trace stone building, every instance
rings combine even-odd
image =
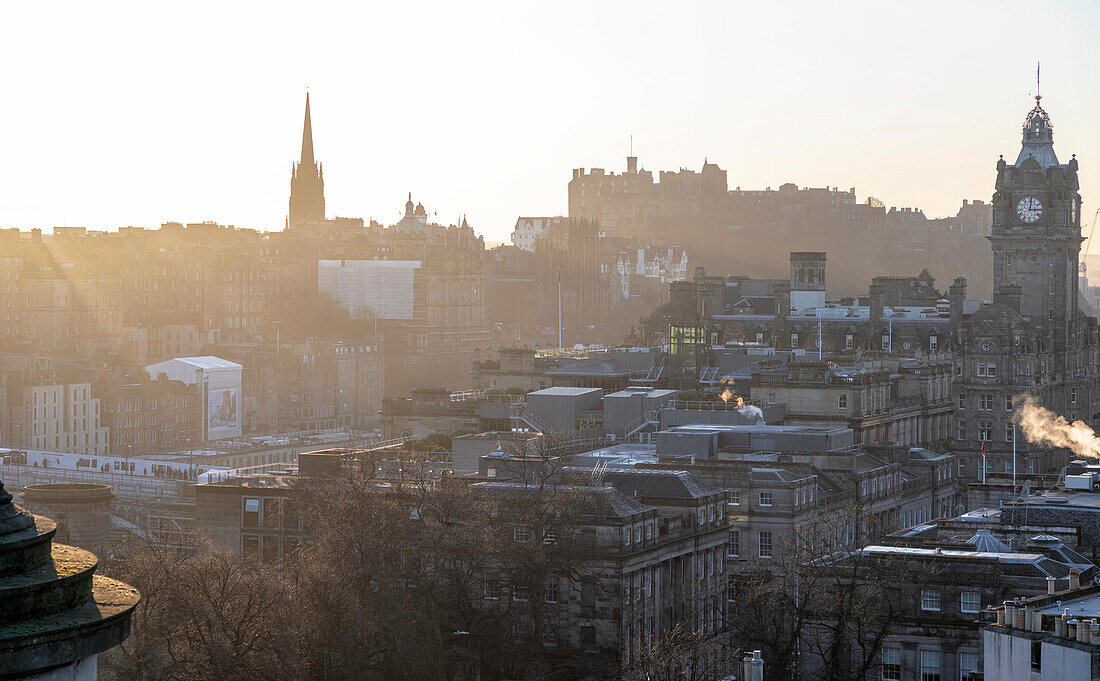
[[[952,513],[960,501],[953,457],[924,450],[886,447],[872,449],[855,446],[851,429],[798,426],[724,425],[677,426],[657,433],[656,462],[639,464],[644,469],[685,470],[702,483],[728,491],[730,504],[731,560],[770,560],[804,528],[827,514],[840,513],[845,517],[837,535],[861,545],[895,530]]]
[[[853,650],[860,633],[869,638],[862,641],[863,645],[881,634],[881,648],[871,663],[877,678],[892,681],[907,679],[967,679],[970,673],[982,667],[981,617],[988,608],[1022,596],[1043,594],[1059,586],[1074,587],[1097,572],[1094,566],[1070,549],[1033,546],[1010,547],[988,533],[980,530],[957,547],[919,547],[871,545],[832,559],[830,565],[838,580],[883,582],[885,607],[891,614],[886,626],[873,632],[853,632]],[[804,672],[813,675],[819,661],[808,644],[803,662]],[[812,623],[804,633],[808,639],[820,633]]]
[[[1096,624],[1100,618],[1100,585],[1087,585],[1033,597],[1006,601],[982,615],[982,644],[984,664],[981,678],[991,681],[1060,681],[1064,679],[1100,680],[1100,627]]]
[[[103,420],[110,434],[110,451],[118,456],[140,457],[159,452],[171,452],[199,446],[203,440],[199,403],[199,391],[192,386],[163,377],[153,379],[142,369],[123,375],[122,371],[100,379],[95,387],[103,405]]]
[[[517,640],[538,637],[549,659],[569,653],[624,666],[678,624],[685,624],[720,651],[724,648],[727,536],[725,492],[702,485],[683,472],[622,471],[609,474],[601,486],[584,477],[556,476],[549,486],[477,478],[435,478],[439,484],[467,485],[473,497],[488,503],[490,521],[485,531],[520,552],[526,545],[569,546],[568,565],[555,564],[560,571],[528,584],[507,561],[507,547],[486,558],[480,577],[481,586],[468,605],[509,625]],[[294,472],[242,475],[195,486],[199,532],[221,548],[269,561],[292,553],[309,538],[299,515],[303,488]],[[333,475],[349,452],[319,452],[303,456],[301,474],[320,479]],[[569,517],[570,527],[555,526],[544,519]],[[383,485],[376,493],[393,493]],[[399,475],[394,468],[386,468],[387,474]]]
[[[606,172],[603,168],[575,169],[568,186],[569,216],[597,220],[609,235],[642,236],[649,239],[673,236],[691,254],[693,261],[709,268],[723,267],[757,278],[781,270],[785,253],[777,244],[794,243],[809,251],[831,251],[835,266],[834,292],[858,288],[879,272],[869,270],[875,263],[893,262],[899,271],[919,271],[927,267],[953,277],[968,273],[986,283],[990,269],[984,237],[988,232],[988,205],[984,213],[965,204],[956,216],[930,220],[917,208],[887,208],[872,196],[858,203],[855,188],[800,187],[792,183],[760,190],[729,188],[726,171],[706,160],[699,171],[684,169],[656,174],[639,167],[637,157],[630,156],[624,173]]]
[[[957,442],[954,447],[971,475],[978,475],[984,445],[986,467],[1008,472],[1015,450],[1029,473],[1045,473],[1036,464],[1059,467],[1069,460],[1064,456],[1046,463],[1049,448],[1014,440],[1012,417],[1015,398],[1025,392],[1034,396],[1047,408],[1069,419],[1094,423],[1100,415],[1100,335],[1096,319],[1081,306],[1078,289],[1081,222],[1077,158],[1061,165],[1054,151],[1052,123],[1036,97],[1036,105],[1025,117],[1021,150],[1014,164],[998,160],[993,203],[993,224],[990,239],[994,262],[994,302],[960,321],[956,343]]]
[[[892,442],[904,447],[927,446],[945,443],[951,435],[954,404],[951,391],[954,364],[944,355],[930,355],[913,359],[865,361],[846,366],[837,363],[803,358],[793,359],[784,366],[778,359],[765,359],[760,364],[760,369],[752,374],[749,397],[758,404],[785,404],[784,425],[837,426],[852,428],[857,443]]]
[[[0,391],[0,440],[5,446],[22,449],[33,449],[100,456],[108,454],[108,428],[102,420],[100,398],[93,396],[92,383],[84,382],[82,373],[54,365],[49,357],[37,355],[6,355],[1,357]]]

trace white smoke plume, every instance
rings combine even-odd
[[[1023,395],[1013,398],[1017,405],[1013,415],[1013,421],[1019,426],[1028,442],[1036,444],[1067,448],[1079,457],[1100,459],[1100,439],[1091,428],[1082,421],[1076,420],[1071,423],[1064,417],[1056,414],[1040,405],[1038,399],[1031,395]]]
[[[750,419],[756,424],[764,424],[765,420],[762,410],[758,407],[754,405],[746,405],[742,397],[734,393],[733,388],[735,384],[732,377],[726,376],[721,379],[722,391],[718,397],[724,402],[728,402],[732,399],[735,400],[737,412]]]

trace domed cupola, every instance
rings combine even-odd
[[[1019,168],[1028,158],[1033,158],[1043,170],[1053,166],[1058,166],[1059,162],[1053,148],[1053,128],[1049,115],[1040,105],[1041,95],[1036,98],[1036,106],[1027,114],[1022,131],[1022,147],[1015,164]]]

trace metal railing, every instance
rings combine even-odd
[[[525,402],[511,405],[509,412],[512,423],[513,429],[525,430],[519,424],[525,423],[535,430],[541,433],[547,433],[558,429],[553,428],[542,419],[533,413],[527,407]]]
[[[623,428],[623,435],[624,439],[628,439],[648,426],[659,424],[660,412],[663,407],[658,407],[642,415]]]

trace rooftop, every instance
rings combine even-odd
[[[197,369],[210,370],[223,369],[238,370],[242,369],[242,365],[214,356],[198,356],[194,357],[184,357],[174,358],[164,361],[169,362],[173,361],[191,365]]]

